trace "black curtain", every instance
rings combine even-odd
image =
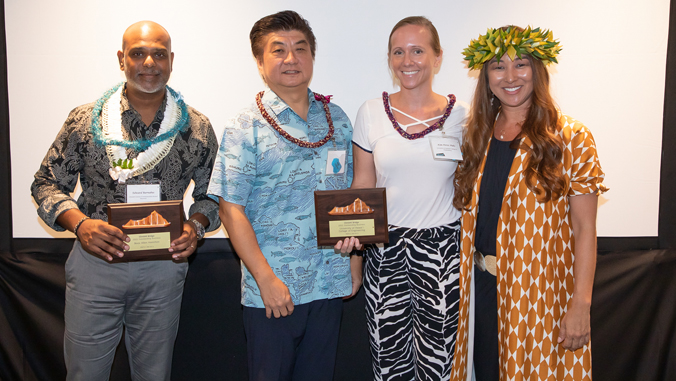
[[[15,239],[15,256],[0,256],[0,306],[2,311],[0,318],[3,357],[0,363],[0,380],[65,380],[65,367],[63,363],[63,321],[65,285],[64,265],[73,240],[67,239]],[[240,301],[240,286],[241,272],[239,262],[227,239],[210,239],[205,242],[191,258],[185,285],[179,329],[174,354],[172,380],[247,380],[246,352]],[[338,365],[335,374],[335,380],[372,380],[362,291],[354,299],[345,302],[339,344]],[[110,380],[120,381],[131,379],[124,345],[119,345]]]
[[[676,143],[676,0],[670,0],[669,34],[668,38],[664,106],[662,149],[660,183],[660,200],[658,234],[661,248],[676,248],[676,200],[673,196],[676,191],[676,151],[673,147]]]
[[[592,372],[595,380],[676,380],[676,254],[676,250],[644,250],[640,251],[608,252],[599,254],[592,306]],[[62,345],[65,279],[63,267],[73,240],[39,240],[17,239],[15,256],[0,256],[0,297],[2,337],[2,361],[0,365],[0,380],[63,380],[65,376]],[[245,343],[240,302],[240,274],[239,261],[226,239],[212,239],[205,242],[192,258],[185,286],[180,325],[174,355],[172,380],[247,380]],[[335,380],[371,380],[370,358],[364,311],[363,291],[358,296],[344,304]],[[124,347],[120,346],[112,371],[111,381],[131,380]]]

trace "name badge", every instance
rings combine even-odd
[[[144,184],[127,184],[126,189],[126,202],[129,203],[152,202],[157,202],[161,201],[161,192],[160,183],[148,183]]]
[[[463,161],[462,156],[460,139],[455,136],[449,136],[443,135],[441,136],[429,137],[429,140],[431,147],[434,160],[446,160]]]
[[[346,151],[344,150],[329,150],[327,158],[326,175],[337,175],[345,173]]]

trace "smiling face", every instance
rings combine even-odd
[[[390,68],[399,82],[402,89],[414,89],[420,86],[432,86],[432,80],[436,70],[441,66],[442,51],[436,54],[431,44],[432,36],[430,32],[426,27],[418,25],[405,25],[393,31],[390,42],[391,48],[388,55]]]
[[[508,107],[522,110],[527,112],[532,101],[533,89],[533,71],[532,64],[529,59],[524,55],[521,59],[516,56],[513,62],[507,55],[503,55],[499,63],[495,59],[489,62],[487,68],[488,85],[493,93],[500,101],[503,107]]]
[[[307,91],[310,82],[313,74],[313,59],[309,43],[305,35],[297,30],[273,32],[267,35],[261,57],[258,61],[258,69],[268,86],[278,95],[297,90]]]
[[[165,91],[165,86],[169,80],[174,56],[171,50],[171,40],[166,30],[159,25],[151,22],[142,22],[133,25],[128,28],[123,37],[123,50],[117,52],[120,67],[125,73],[127,80],[127,91],[132,91],[139,94],[156,94]]]

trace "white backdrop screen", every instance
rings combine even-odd
[[[460,54],[470,41],[490,28],[509,24],[538,26],[552,30],[563,46],[558,65],[551,67],[552,91],[561,110],[586,124],[594,134],[609,191],[599,199],[598,232],[600,236],[657,236],[660,160],[669,5],[669,0],[531,1],[465,1],[431,0],[423,2],[346,0],[330,2],[303,0],[287,1],[143,0],[95,1],[5,0],[10,112],[13,230],[14,237],[72,237],[71,233],[55,233],[39,220],[29,189],[33,176],[71,108],[96,100],[106,90],[125,78],[118,68],[116,55],[125,27],[144,18],[161,23],[171,34],[175,59],[170,85],[181,92],[188,103],[209,117],[220,140],[225,122],[253,100],[256,93],[264,88],[250,51],[248,36],[252,24],[263,16],[285,9],[294,9],[310,21],[318,41],[312,90],[331,95],[353,120],[362,102],[378,96],[383,91],[395,91],[387,67],[387,38],[394,23],[409,15],[427,15],[438,29],[445,58],[434,84],[435,91],[471,102],[476,73],[468,71]],[[211,236],[225,236],[222,228]]]

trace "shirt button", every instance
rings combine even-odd
[[[326,264],[329,264],[329,260],[328,261],[327,259]]]

